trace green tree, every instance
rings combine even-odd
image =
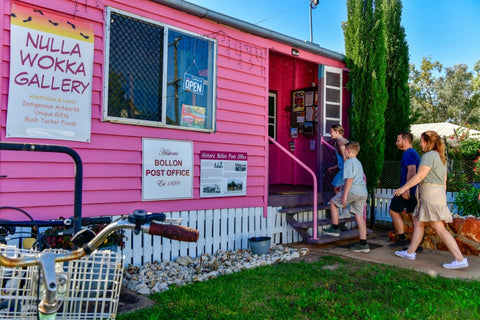
[[[412,123],[430,123],[441,122],[446,116],[446,111],[440,109],[438,105],[437,92],[438,77],[433,74],[436,73],[441,73],[443,66],[438,61],[432,62],[430,57],[424,57],[419,70],[416,69],[414,64],[410,64],[410,103],[412,110]]]
[[[385,32],[386,54],[386,86],[388,94],[388,100],[385,115],[385,160],[399,160],[402,155],[395,144],[398,133],[402,131],[408,131],[410,127],[410,93],[408,84],[409,78],[409,51],[404,28],[401,24],[402,4],[400,0],[384,0],[384,16]]]
[[[449,122],[464,126],[475,128],[480,128],[480,61],[477,62],[474,68],[474,72],[469,71],[467,65],[463,64],[458,64],[452,67],[448,67],[443,70],[443,66],[438,62],[432,62],[430,58],[423,58],[420,70],[417,70],[413,64],[410,67],[410,102],[413,112],[413,117],[412,122],[416,123]]]
[[[387,101],[387,93],[385,81],[386,67],[383,10],[383,0],[347,0],[348,19],[343,25],[345,38],[346,64],[350,71],[349,76],[348,88],[352,94],[352,104],[349,111],[350,119],[351,139],[358,141],[361,145],[359,159],[362,163],[367,179],[368,191],[373,191],[380,176],[384,160],[385,136],[385,121],[384,117]]]
[[[477,123],[476,111],[478,111],[478,101],[472,100],[474,94],[473,77],[473,73],[468,71],[468,66],[464,64],[458,64],[456,65],[445,69],[445,76],[440,77],[438,80],[438,96],[439,104],[442,109],[446,110],[446,120],[462,126],[472,121]]]

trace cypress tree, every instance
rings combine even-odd
[[[406,41],[405,30],[401,25],[402,4],[400,0],[384,0],[384,16],[385,32],[386,54],[386,86],[388,94],[388,101],[385,113],[385,137],[386,141],[385,152],[385,160],[399,160],[402,155],[395,144],[398,133],[402,131],[409,131],[410,123],[410,98],[408,82],[409,78],[409,54],[408,45]]]
[[[348,87],[352,95],[352,104],[349,111],[349,121],[351,132],[350,139],[358,141],[361,145],[361,150],[358,158],[362,163],[367,179],[367,187],[371,193],[375,187],[383,169],[385,141],[385,120],[384,115],[387,103],[387,94],[385,82],[386,67],[383,10],[383,0],[347,0],[348,21],[343,25],[345,39],[346,65],[350,69]]]

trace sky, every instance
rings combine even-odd
[[[407,42],[409,47],[410,63],[414,63],[418,70],[423,57],[431,57],[432,61],[439,61],[444,67],[452,67],[457,64],[466,64],[471,72],[475,64],[480,58],[480,0],[403,0],[402,25],[405,29]],[[305,41],[310,41],[311,37],[310,28],[310,12],[309,8],[310,0],[189,0],[189,2],[214,11]],[[341,25],[347,18],[346,0],[319,0],[318,6],[312,10],[313,42],[324,48],[344,54],[345,50],[343,32]]]

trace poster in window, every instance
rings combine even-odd
[[[314,91],[307,91],[305,95],[305,107],[313,106],[314,102]]]
[[[301,90],[303,91],[297,91],[293,92],[293,108],[292,108],[294,112],[301,111],[305,110],[304,109],[305,103],[305,91]]]
[[[206,109],[203,107],[189,105],[183,104],[182,109],[181,126],[186,127],[200,128],[204,128],[205,126],[205,115]]]

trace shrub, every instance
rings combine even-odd
[[[473,187],[469,187],[471,188],[464,189],[460,191],[456,195],[456,197],[454,202],[458,210],[458,214],[464,216],[468,215],[472,215],[478,217],[480,216],[480,201],[478,200],[479,190]]]

